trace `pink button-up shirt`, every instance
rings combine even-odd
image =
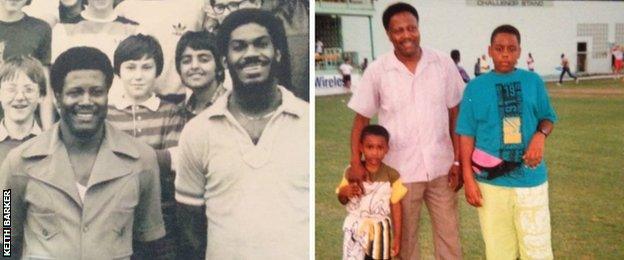
[[[380,125],[386,127],[390,134],[390,149],[384,160],[385,163],[399,171],[404,183],[429,181],[441,176],[447,175],[454,160],[453,148],[450,136],[448,109],[457,106],[460,101],[465,86],[455,65],[447,54],[423,47],[421,60],[419,61],[415,72],[410,72],[404,64],[399,61],[393,52],[382,55],[367,68],[348,105],[352,110],[368,118],[378,115]]]

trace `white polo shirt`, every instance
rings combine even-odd
[[[206,259],[306,259],[308,255],[308,214],[309,178],[308,103],[297,98],[289,91],[281,86],[282,102],[266,126],[257,144],[253,144],[248,134],[227,109],[229,94],[223,95],[211,106],[188,122],[181,135],[179,143],[180,151],[175,184],[176,190],[175,197],[178,202],[194,206],[206,206],[206,215],[208,222]]]
[[[404,183],[429,181],[441,176],[447,175],[454,160],[453,148],[450,136],[448,109],[457,106],[460,101],[465,86],[453,62],[447,54],[434,50],[422,47],[422,56],[414,73],[410,72],[404,64],[399,61],[393,52],[382,55],[367,68],[359,85],[354,91],[348,106],[356,112],[366,117],[371,118],[378,115],[380,125],[384,126],[390,132],[390,149],[384,160],[386,164],[398,170]]]

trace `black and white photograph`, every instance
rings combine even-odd
[[[3,192],[3,256],[18,259],[308,259],[310,255],[310,145],[309,28],[310,2],[305,0],[0,0],[0,186]]]

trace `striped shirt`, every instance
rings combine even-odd
[[[166,229],[168,234],[174,232],[175,213],[174,184],[175,174],[171,166],[171,155],[168,149],[177,146],[179,137],[185,122],[183,115],[179,106],[174,104],[160,99],[153,94],[149,99],[138,105],[133,104],[127,99],[122,98],[121,100],[114,104],[109,105],[107,119],[114,127],[137,138],[141,141],[147,144],[156,150],[157,159],[160,170],[163,214]]]
[[[164,101],[154,95],[143,103],[136,105],[132,104],[125,99],[121,100],[115,104],[109,106],[107,120],[117,128],[141,140],[157,150],[165,149],[177,146],[178,139],[184,125],[184,119],[180,112],[180,107],[172,103]]]

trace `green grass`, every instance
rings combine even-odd
[[[593,80],[579,84],[567,83],[560,87],[548,85],[552,91],[551,100],[559,118],[553,133],[547,140],[545,156],[549,169],[550,206],[551,214],[553,251],[556,259],[624,259],[624,84],[611,80]],[[317,97],[316,102],[316,234],[316,259],[341,259],[342,238],[341,225],[347,213],[337,200],[334,192],[342,171],[349,161],[349,134],[354,113],[346,107],[350,96]],[[476,210],[468,205],[461,190],[459,194],[462,244],[465,259],[484,259],[484,250]],[[420,237],[422,254],[425,259],[433,259],[433,246],[431,228],[428,215],[423,208]],[[575,95],[574,91],[580,89],[605,90],[607,94]],[[567,93],[559,95],[562,90]]]

